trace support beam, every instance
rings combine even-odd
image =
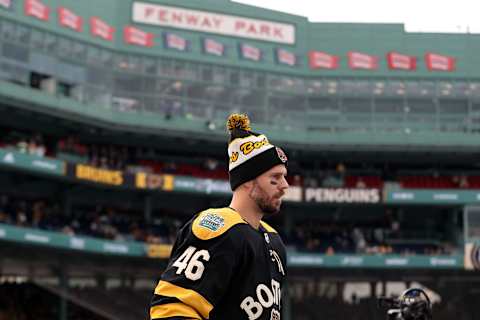
[[[282,288],[283,295],[282,300],[282,319],[288,320],[292,320],[293,319],[292,315],[291,306],[292,301],[291,300],[290,288],[286,282],[284,288]]]
[[[68,277],[66,272],[63,268],[59,268],[59,281],[61,290],[64,294],[59,295],[59,320],[67,320],[68,314],[68,302],[66,298],[66,294],[67,294],[69,285],[68,282]]]
[[[148,223],[151,221],[152,213],[152,196],[149,194],[147,194],[144,199],[144,217],[146,222]]]

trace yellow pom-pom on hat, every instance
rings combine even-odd
[[[228,130],[228,131],[232,132],[235,129],[239,129],[247,131],[251,131],[250,122],[250,120],[246,114],[240,114],[234,113],[229,116],[226,126]]]
[[[288,160],[283,150],[270,143],[264,134],[251,131],[250,120],[246,114],[233,113],[228,118],[226,126],[230,134],[228,145],[229,169],[229,178],[231,189],[234,190],[240,185],[257,177],[274,166],[282,164],[286,166]]]

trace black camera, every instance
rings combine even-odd
[[[405,291],[397,298],[392,298],[382,297],[377,300],[380,308],[387,308],[387,320],[432,320],[432,306],[429,298],[425,291],[419,288],[412,288]]]

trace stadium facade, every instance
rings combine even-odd
[[[257,128],[290,150],[294,173],[317,176],[335,170],[335,180],[346,180],[345,185],[295,183],[287,197],[284,215],[271,222],[292,241],[289,252],[290,280],[283,317],[287,319],[318,319],[318,307],[330,309],[329,318],[380,319],[384,316],[371,310],[371,301],[355,302],[350,293],[373,297],[418,282],[439,294],[443,302],[436,313],[446,318],[462,309],[461,319],[472,319],[474,301],[478,297],[479,239],[478,205],[480,201],[477,169],[480,125],[480,36],[476,34],[429,34],[405,32],[402,24],[313,23],[302,17],[222,0],[142,1],[0,0],[0,130],[5,132],[0,139],[0,193],[12,198],[57,200],[64,218],[82,220],[81,208],[99,206],[120,206],[139,214],[145,222],[162,219],[172,212],[184,220],[198,209],[225,204],[230,193],[226,178],[199,177],[189,173],[152,172],[139,165],[130,169],[95,165],[83,158],[60,152],[47,153],[48,157],[29,154],[3,140],[13,132],[40,133],[56,141],[71,133],[90,145],[115,145],[129,150],[129,157],[159,161],[204,161],[209,158],[225,161],[225,118],[232,112],[247,112]],[[74,234],[69,230],[37,225],[0,221],[0,283],[28,282],[27,292],[48,292],[61,299],[52,316],[68,320],[69,312],[81,305],[103,319],[130,319],[142,317],[153,286],[169,255],[170,244],[106,240]],[[374,238],[387,236],[388,247],[399,247],[403,253],[358,250],[360,233],[351,229],[371,230]],[[345,162],[355,175],[378,176],[364,185],[344,177],[345,172],[331,165]],[[423,176],[400,182],[390,178],[384,164],[403,169],[403,175]],[[468,176],[469,188],[436,178],[440,175]],[[370,226],[387,217],[388,232],[380,236]],[[345,229],[352,231],[355,250],[346,250]],[[305,238],[293,237],[306,233],[313,235],[306,243],[295,246]],[[396,238],[397,218],[406,232]],[[424,176],[434,176],[434,183],[422,183]],[[428,252],[417,253],[414,248],[427,248]],[[457,301],[457,309],[444,302]],[[9,209],[2,204],[0,213]],[[399,214],[393,220],[391,210]]]
[[[333,24],[311,23],[306,18],[224,1],[162,2],[102,1],[101,5],[92,6],[86,2],[7,1],[1,7],[3,41],[2,77],[28,86],[32,77],[37,84],[54,95],[65,95],[76,103],[62,103],[52,98],[47,105],[74,111],[89,118],[131,126],[154,129],[172,129],[171,122],[160,121],[150,115],[174,116],[177,130],[203,132],[205,119],[212,121],[212,128],[223,127],[224,116],[232,110],[249,111],[254,121],[268,125],[279,138],[299,144],[315,145],[406,145],[435,145],[461,148],[476,145],[478,101],[480,94],[477,34],[427,34],[405,33],[402,24]],[[4,87],[5,93],[24,95],[19,88]]]

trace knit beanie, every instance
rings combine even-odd
[[[229,178],[232,191],[240,185],[255,178],[278,164],[282,164],[287,165],[288,158],[282,149],[271,144],[265,135],[251,131],[250,121],[247,115],[243,114],[231,114],[227,121],[227,128],[230,132],[230,136],[228,148],[229,162]]]

